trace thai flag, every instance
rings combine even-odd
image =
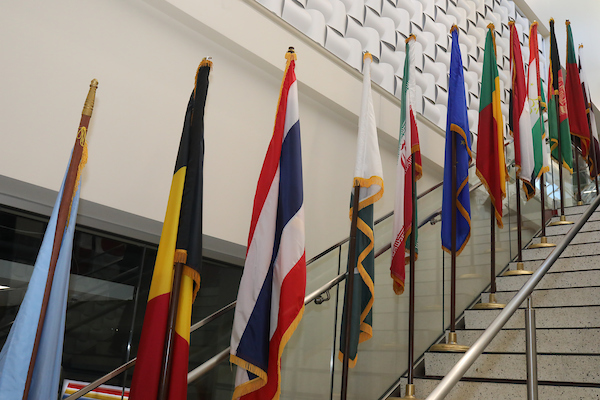
[[[248,241],[246,260],[238,295],[231,340],[231,362],[237,364],[236,385],[233,398],[266,400],[280,397],[280,365],[282,351],[303,315],[306,280],[305,239],[300,135],[295,65],[295,55],[291,49],[286,56],[288,60],[281,90],[274,131],[260,175],[256,192]]]

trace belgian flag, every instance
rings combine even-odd
[[[167,336],[167,319],[173,281],[174,263],[178,262],[184,264],[175,329],[175,337],[168,395],[169,400],[185,400],[187,395],[187,381],[191,316],[192,304],[199,287],[202,262],[202,207],[203,185],[204,130],[203,123],[209,73],[213,62],[204,59],[197,70],[195,86],[188,104],[164,222],[152,279],[131,389],[130,400],[152,400],[157,398]]]

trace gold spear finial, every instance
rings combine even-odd
[[[83,107],[82,114],[91,117],[94,105],[95,99],[96,90],[98,86],[98,80],[94,79],[91,82],[89,91]]]

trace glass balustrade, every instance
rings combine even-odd
[[[85,229],[78,229],[75,242],[63,360],[63,378],[90,382],[134,357],[136,353],[156,251],[154,246]],[[321,297],[329,300],[319,304],[311,303],[306,306],[303,319],[288,344],[282,360],[282,399],[331,399],[339,397],[342,365],[338,359],[340,328],[345,286],[343,282]],[[389,249],[375,260],[375,296],[372,339],[359,345],[358,362],[349,375],[349,399],[377,398],[395,383],[407,369],[408,335],[408,293],[398,296],[393,293],[389,269],[391,253]],[[441,249],[439,214],[419,229],[415,284],[416,310],[415,358],[421,354],[444,333],[450,322],[450,256]],[[28,215],[12,209],[2,209],[0,213],[0,286],[0,322],[0,345],[4,342],[26,288],[47,221],[45,217]],[[490,282],[490,201],[485,189],[482,185],[471,192],[471,239],[457,260],[457,315],[473,303],[481,292],[487,290]],[[235,300],[242,268],[208,260],[209,266],[203,272],[203,284],[193,312],[195,322]],[[190,343],[190,371],[229,346],[233,314],[231,309],[223,316],[192,333]],[[518,253],[514,166],[510,163],[507,196],[503,203],[504,229],[496,229],[496,273],[500,272]],[[226,360],[189,386],[189,398],[230,399],[233,392],[235,370]],[[346,270],[348,246],[347,242],[329,251],[307,266],[307,295]],[[522,231],[524,246],[541,227],[540,184],[538,179],[536,196],[528,202],[521,191]],[[584,163],[580,161],[580,172],[573,177],[565,171],[564,180],[565,206],[575,205],[576,178],[580,176],[584,201],[595,194],[595,186]],[[559,208],[558,167],[554,161],[551,172],[546,174],[544,189],[547,209]],[[442,186],[418,200],[418,216],[421,221],[441,208]],[[386,218],[374,228],[376,252],[391,242],[393,218]],[[109,384],[128,387],[132,378],[131,371],[111,380]],[[469,170],[471,186],[479,183],[474,167]]]

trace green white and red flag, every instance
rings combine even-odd
[[[410,237],[412,233],[412,222],[416,215],[416,203],[413,203],[413,178],[412,169],[415,169],[415,181],[422,177],[422,168],[418,134],[413,105],[416,94],[415,87],[415,54],[412,48],[417,38],[412,34],[406,41],[404,76],[402,84],[400,126],[398,153],[398,160],[396,174],[396,191],[394,217],[391,270],[391,276],[393,280],[393,289],[396,294],[402,294],[404,290],[405,274],[405,266],[410,260]],[[416,235],[415,237],[415,260],[417,256]]]
[[[542,174],[549,171],[550,159],[548,146],[546,144],[544,127],[542,115],[543,101],[543,93],[541,84],[539,55],[537,26],[538,22],[533,22],[530,27],[529,38],[529,65],[527,79],[528,94],[527,94],[530,112],[530,122],[532,129],[532,137],[534,164],[532,178],[530,182],[524,182],[524,187],[528,201],[535,195],[535,179],[540,178]]]

